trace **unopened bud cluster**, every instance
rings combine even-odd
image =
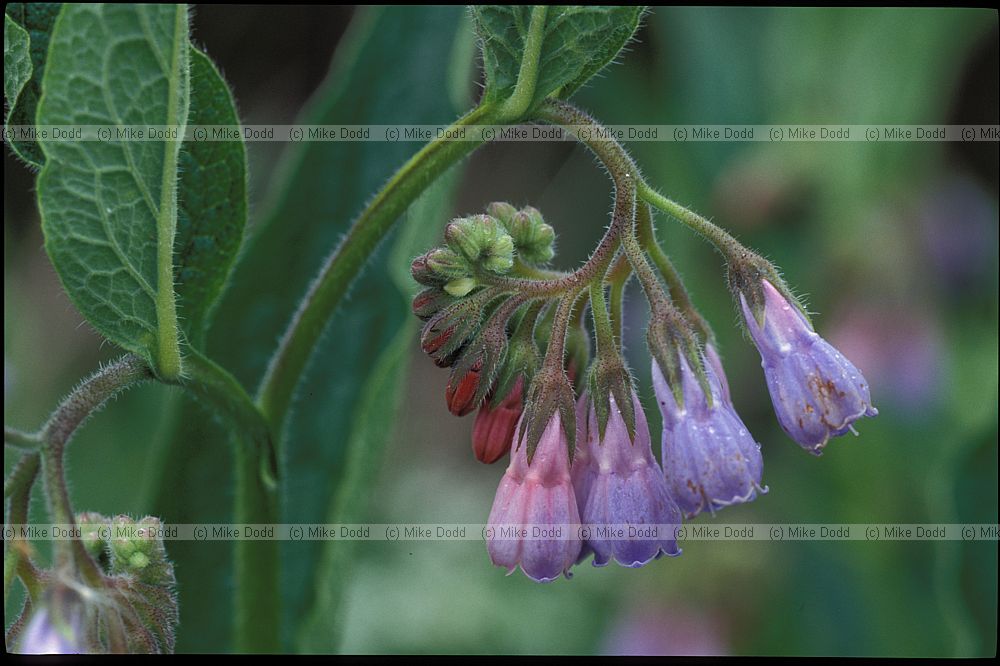
[[[671,270],[661,269],[670,285],[670,296],[654,278],[642,281],[652,311],[646,337],[652,359],[653,389],[662,418],[660,462],[652,454],[652,437],[630,373],[609,325],[600,280],[590,287],[598,352],[589,368],[590,337],[582,326],[570,325],[563,338],[551,341],[553,304],[562,293],[539,297],[541,281],[529,290],[532,273],[518,268],[546,263],[553,258],[554,234],[537,210],[493,203],[485,214],[454,220],[445,229],[445,245],[413,260],[412,275],[425,288],[413,299],[413,312],[424,321],[421,347],[439,366],[453,368],[445,393],[449,410],[459,417],[479,408],[473,429],[473,450],[478,461],[494,463],[510,452],[510,462],[498,488],[488,522],[496,526],[565,525],[566,533],[549,538],[524,538],[525,530],[495,531],[486,544],[492,561],[510,572],[519,567],[535,581],[553,581],[592,554],[595,567],[614,562],[636,568],[662,556],[681,554],[669,526],[754,499],[764,492],[761,448],[735,409],[714,337]],[[853,430],[855,420],[876,414],[862,373],[815,332],[804,310],[770,263],[732,241],[727,248],[729,284],[750,336],[760,352],[767,384],[778,419],[785,432],[809,452],[819,455],[829,439]],[[588,531],[578,537],[569,533],[568,525],[657,526],[653,538],[621,538],[614,532]],[[584,380],[578,386],[566,378],[566,370]],[[556,367],[550,361],[553,347],[561,356]]]
[[[536,370],[539,353],[534,331],[534,317],[524,321],[520,334],[514,334],[517,323],[524,318],[527,307],[511,300],[511,292],[490,287],[491,279],[510,275],[516,266],[538,266],[553,258],[554,231],[534,208],[516,209],[507,203],[493,203],[486,213],[452,220],[445,228],[443,246],[435,248],[413,260],[411,270],[414,279],[425,288],[412,299],[413,312],[425,322],[421,335],[421,347],[439,366],[453,368],[445,393],[449,411],[459,416],[470,413],[489,399],[482,409],[481,424],[477,429],[482,442],[476,448],[481,458],[495,458],[495,451],[509,449],[508,427],[492,423],[494,418],[503,422],[516,421],[521,409],[521,388]],[[508,439],[502,447],[496,444],[497,438]]]

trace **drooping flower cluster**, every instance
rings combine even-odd
[[[554,234],[537,210],[495,202],[486,213],[455,220],[445,229],[445,244],[413,260],[412,276],[425,287],[413,300],[413,310],[424,322],[421,345],[439,366],[453,368],[445,393],[449,410],[459,417],[478,409],[471,446],[477,459],[489,465],[511,454],[488,519],[487,546],[491,561],[511,572],[518,567],[535,581],[553,581],[592,554],[595,567],[612,562],[638,568],[665,555],[680,555],[676,538],[682,519],[751,501],[768,490],[762,484],[762,450],[736,411],[715,340],[670,266],[661,266],[670,293],[640,274],[652,311],[647,337],[651,354],[653,389],[663,420],[659,463],[653,453],[648,424],[605,307],[603,282],[588,284],[598,353],[590,364],[590,338],[582,324],[586,293],[575,277],[543,268],[553,255]],[[750,336],[761,353],[765,375],[779,423],[793,440],[817,456],[830,438],[852,431],[855,420],[876,414],[862,373],[814,331],[805,313],[769,263],[740,246],[729,254],[729,282]]]

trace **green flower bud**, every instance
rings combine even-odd
[[[502,273],[510,269],[513,263],[514,242],[501,223],[487,215],[477,215],[471,217],[456,219],[447,226],[445,232],[445,239],[450,249],[462,257],[471,265],[479,264],[487,270],[498,273]]]
[[[516,213],[509,224],[508,229],[513,240],[519,257],[528,264],[544,264],[550,261],[555,254],[554,247],[555,233],[553,228],[544,221],[540,212],[534,208],[529,206]]]
[[[503,202],[493,202],[488,205],[486,210],[489,215],[499,221],[509,233],[511,230],[511,224],[515,215],[517,214],[517,209],[509,203]]]
[[[472,272],[471,266],[467,260],[455,252],[447,248],[437,248],[427,254],[426,264],[429,269],[436,274],[449,279],[460,278],[469,276]]]
[[[104,539],[110,520],[106,517],[100,514],[92,512],[85,512],[76,515],[76,521],[81,533],[81,541],[87,553],[107,571],[108,557],[107,546]]]

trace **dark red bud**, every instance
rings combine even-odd
[[[455,363],[465,350],[465,346],[463,345],[451,353],[445,356],[436,355],[431,357],[435,365],[440,368],[447,368],[453,366]]]
[[[470,370],[455,382],[449,382],[446,391],[446,401],[450,412],[457,416],[465,416],[475,409],[476,405],[474,401],[480,379],[482,367],[482,360],[477,360]]]
[[[435,314],[451,300],[446,294],[439,289],[431,288],[422,291],[415,295],[411,303],[413,313],[419,318],[425,321]]]
[[[490,409],[488,400],[480,409],[475,422],[472,435],[472,446],[474,454],[480,462],[491,464],[501,459],[511,448],[517,424],[523,410],[522,390],[523,379],[519,378],[511,392],[495,409]]]
[[[450,327],[440,332],[430,332],[422,339],[421,344],[422,350],[428,354],[433,354],[445,344],[450,339],[455,327]]]
[[[415,281],[426,286],[433,286],[441,283],[441,278],[433,273],[427,264],[427,255],[425,254],[414,259],[411,264],[411,274]]]

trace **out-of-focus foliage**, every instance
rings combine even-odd
[[[639,143],[629,146],[651,183],[724,226],[784,268],[787,280],[807,296],[818,330],[866,372],[880,416],[815,459],[784,437],[771,411],[756,352],[738,333],[719,258],[704,242],[661,216],[656,226],[698,304],[718,333],[735,402],[762,447],[769,494],[718,519],[727,522],[997,523],[997,171],[974,152],[989,147],[938,143]],[[313,609],[307,624],[291,626],[287,644],[326,650],[335,627],[344,651],[471,651],[475,652],[720,651],[737,654],[989,655],[996,651],[997,543],[691,542],[682,555],[638,570],[577,568],[574,579],[541,586],[491,567],[482,542],[372,543],[354,548],[344,604],[328,604],[339,560],[312,544],[283,551],[290,621]],[[660,9],[653,10],[621,63],[581,89],[574,99],[607,123],[996,123],[996,13],[976,10],[892,9]],[[374,509],[351,517],[386,522],[484,522],[503,468],[476,463],[469,446],[472,418],[454,419],[444,407],[444,379],[410,340],[413,367],[398,410],[388,394],[380,413],[376,387],[389,387],[397,331],[410,318],[389,271],[398,271],[404,240],[385,247],[357,285],[310,371],[285,456],[286,473],[297,475],[286,500],[286,519],[323,523],[333,488],[350,469],[382,470],[354,492]],[[313,159],[300,189],[259,187],[250,194],[259,234],[216,316],[208,347],[247,384],[253,386],[298,294],[363,202],[416,146],[345,142],[317,152],[291,149],[274,182]],[[69,452],[74,501],[82,511],[158,513],[168,522],[228,520],[229,453],[217,427],[184,404],[185,427],[169,438],[173,391],[152,384],[125,396],[89,424]],[[344,39],[331,77],[302,114],[345,122],[447,123],[461,110],[446,101],[457,87],[447,60],[460,53],[467,72],[471,50],[454,38],[460,10],[391,8],[362,20]],[[40,247],[36,218],[9,219],[23,193],[5,186],[5,422],[28,429],[38,424],[59,395],[97,363],[97,342],[59,292]],[[503,144],[485,148],[468,162],[455,213],[468,213],[495,199],[537,206],[557,229],[562,267],[585,257],[608,220],[610,185],[585,152],[565,144]],[[228,545],[169,542],[181,592],[178,649],[222,650],[229,613]],[[218,15],[207,8],[194,14],[195,31],[231,81],[243,80],[244,41],[282,26],[259,26],[226,42],[227,25],[198,23]],[[352,412],[395,422],[381,461],[346,462],[343,443],[366,434],[349,419]],[[644,348],[645,307],[637,289],[628,300],[627,351],[633,368],[649,368]],[[276,58],[273,71],[294,72],[316,54],[305,47]],[[263,85],[254,97],[234,88],[242,113],[275,106]],[[449,215],[408,218],[404,225],[437,238]],[[268,144],[249,144],[251,174],[267,173]],[[660,428],[647,372],[638,372],[653,433]],[[307,584],[318,565],[325,572],[319,590]],[[373,373],[367,389],[343,378]],[[289,99],[283,112],[294,116],[303,100]]]

